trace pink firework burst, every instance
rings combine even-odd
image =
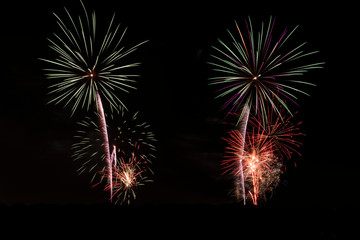
[[[280,180],[281,164],[277,161],[277,157],[274,148],[273,142],[268,140],[262,132],[248,132],[246,138],[246,143],[244,140],[239,130],[231,130],[228,138],[223,138],[229,145],[226,149],[226,155],[221,165],[223,166],[224,174],[227,173],[237,177],[243,177],[244,185],[246,189],[252,189],[247,191],[247,198],[251,199],[254,205],[258,204],[259,197],[266,198],[265,194],[273,189],[273,187],[277,186]],[[243,170],[242,168],[243,174],[242,176],[239,167],[239,162],[242,162]]]
[[[302,122],[292,123],[292,116],[286,113],[284,108],[280,106],[279,108],[281,115],[279,115],[270,109],[265,123],[264,123],[254,116],[251,116],[249,120],[249,127],[253,129],[260,129],[261,133],[259,136],[265,138],[272,143],[274,152],[279,159],[283,162],[286,160],[290,160],[293,153],[295,153],[301,156],[301,153],[297,149],[303,144],[296,138],[305,135],[301,132],[299,127]]]
[[[147,161],[143,155],[136,155],[139,148],[137,144],[136,150],[128,154],[127,154],[122,151],[118,151],[114,145],[113,150],[111,156],[112,168],[109,172],[107,168],[99,172],[104,177],[112,179],[112,184],[108,183],[103,190],[112,192],[110,201],[116,198],[115,203],[120,202],[120,204],[130,204],[131,200],[136,198],[136,189],[140,186],[144,185],[145,182],[149,182],[153,181],[146,177],[146,172],[151,171],[147,166]],[[119,152],[124,156],[117,157],[117,152]]]

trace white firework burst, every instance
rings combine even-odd
[[[54,13],[59,27],[61,31],[53,34],[53,39],[48,38],[50,43],[49,47],[54,51],[56,55],[55,59],[51,59],[39,58],[53,67],[44,69],[46,72],[46,77],[53,82],[48,93],[54,97],[48,103],[72,105],[72,116],[78,108],[85,108],[88,110],[93,103],[97,104],[98,101],[96,95],[98,94],[108,102],[112,108],[120,105],[126,107],[116,93],[120,91],[128,93],[130,89],[135,89],[134,85],[136,74],[129,74],[127,69],[138,66],[139,62],[124,64],[122,60],[147,41],[144,41],[130,48],[123,47],[123,41],[127,28],[121,29],[120,24],[115,24],[115,15],[114,13],[104,36],[97,36],[97,20],[94,10],[90,16],[83,3],[80,1],[84,12],[84,16],[72,17],[66,8],[67,21],[62,20],[58,15]]]

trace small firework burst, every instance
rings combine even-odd
[[[140,186],[147,182],[153,182],[147,176],[147,172],[151,171],[148,167],[148,162],[145,160],[144,155],[138,155],[139,149],[139,145],[135,144],[135,151],[128,154],[121,151],[119,152],[124,156],[116,157],[120,154],[116,154],[117,150],[115,146],[113,147],[112,158],[112,170],[110,173],[105,169],[99,172],[103,177],[108,178],[112,177],[112,185],[107,184],[104,189],[106,191],[112,190],[113,193],[110,200],[116,199],[115,203],[126,204],[130,204],[131,200],[136,200],[136,189]]]
[[[120,112],[116,111],[108,117],[108,130],[109,146],[115,146],[118,155],[122,157],[124,153],[135,152],[142,157],[144,161],[151,163],[155,158],[156,146],[155,148],[156,139],[154,134],[151,130],[151,126],[146,122],[141,120],[138,112],[131,114],[120,107]],[[90,117],[86,117],[83,121],[78,122],[79,130],[74,138],[75,142],[72,147],[73,153],[73,159],[77,161],[81,161],[81,165],[78,170],[79,174],[84,173],[89,174],[93,174],[92,181],[94,181],[94,179],[103,168],[106,163],[106,155],[102,149],[104,149],[104,145],[101,128],[96,122],[92,121]],[[111,155],[109,159],[113,159]],[[151,169],[148,171],[152,173]]]
[[[234,176],[243,178],[245,188],[252,189],[252,191],[248,190],[247,195],[251,197],[254,205],[258,204],[259,196],[265,196],[266,192],[270,191],[279,184],[280,176],[280,172],[281,164],[277,162],[277,157],[274,152],[273,143],[266,138],[261,133],[249,132],[247,134],[247,142],[243,141],[243,137],[239,130],[233,130],[229,132],[229,137],[224,139],[229,145],[227,149],[225,158],[222,163],[224,173],[229,173]],[[240,161],[242,162],[243,175],[238,167]],[[239,190],[242,186],[236,186],[235,192]]]
[[[277,104],[283,106],[287,111],[291,113],[285,101],[287,99],[293,103],[297,98],[293,93],[309,94],[296,87],[302,85],[315,85],[306,81],[298,80],[297,77],[312,69],[322,68],[323,62],[307,64],[303,64],[301,60],[318,52],[316,51],[306,52],[302,49],[306,43],[303,43],[291,49],[286,49],[286,44],[297,28],[297,27],[290,31],[286,28],[280,36],[275,41],[274,30],[275,21],[271,16],[267,26],[262,23],[260,32],[256,33],[253,29],[251,20],[245,21],[247,33],[242,32],[236,22],[237,36],[228,31],[233,44],[228,44],[218,38],[219,47],[212,46],[217,54],[211,55],[214,60],[208,63],[215,67],[212,69],[220,75],[210,78],[211,82],[210,85],[218,85],[223,86],[217,90],[218,94],[216,98],[228,97],[221,109],[229,108],[228,113],[233,112],[238,113],[241,106],[243,106],[237,124],[241,121],[247,108],[252,107],[255,109],[255,113],[261,116],[262,118],[267,119],[267,107],[268,103],[281,117]]]
[[[96,12],[92,12],[90,17],[83,3],[80,1],[84,11],[84,16],[72,17],[65,7],[67,17],[66,21],[61,19],[58,15],[54,13],[60,30],[59,34],[55,33],[53,39],[48,39],[50,43],[49,48],[54,51],[57,57],[54,60],[39,58],[54,67],[43,69],[47,72],[46,77],[54,83],[51,85],[49,94],[54,97],[48,103],[72,105],[72,115],[79,108],[86,108],[88,111],[92,105],[98,106],[98,101],[97,94],[104,98],[111,106],[116,108],[119,104],[125,106],[118,96],[118,90],[127,93],[131,89],[136,89],[133,85],[136,75],[127,73],[127,69],[138,66],[140,63],[127,63],[121,62],[124,58],[136,50],[138,46],[142,45],[145,41],[127,49],[122,44],[127,28],[121,31],[120,24],[115,24],[115,13],[112,17],[106,32],[104,36],[98,36]]]

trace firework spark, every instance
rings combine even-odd
[[[226,156],[222,163],[224,174],[229,173],[234,176],[241,176],[245,187],[253,189],[247,192],[252,200],[254,205],[257,205],[259,196],[265,196],[265,193],[270,190],[278,184],[280,179],[280,170],[281,164],[277,163],[277,158],[274,152],[274,147],[272,142],[267,140],[261,133],[248,132],[247,137],[248,140],[245,145],[242,134],[237,130],[233,130],[229,132],[229,137],[224,139],[229,145],[226,152]],[[243,176],[241,171],[238,166],[240,161],[242,161],[243,171]],[[242,191],[246,191],[243,188]]]
[[[153,181],[147,178],[146,173],[149,169],[147,167],[147,162],[144,157],[144,155],[138,155],[137,152],[139,150],[139,146],[135,143],[136,152],[131,152],[130,156],[122,156],[119,158],[117,158],[117,150],[115,146],[113,147],[112,158],[112,170],[110,173],[107,169],[99,172],[101,175],[107,178],[112,178],[113,184],[107,184],[104,189],[112,191],[111,199],[116,198],[115,204],[120,201],[121,204],[125,203],[130,204],[131,199],[136,199],[136,189],[140,186],[147,182],[151,182]]]
[[[121,45],[127,29],[120,31],[120,24],[115,25],[115,13],[112,17],[106,33],[103,37],[97,35],[97,19],[94,11],[90,17],[83,3],[80,1],[84,11],[84,16],[72,17],[66,7],[67,23],[54,13],[60,30],[60,34],[54,33],[54,39],[48,39],[50,43],[49,47],[54,51],[57,57],[53,60],[41,58],[39,59],[52,65],[54,68],[46,68],[46,77],[50,80],[55,82],[50,86],[50,95],[54,96],[48,103],[72,105],[72,115],[79,108],[85,108],[89,110],[91,105],[98,106],[98,102],[97,93],[101,96],[113,107],[117,108],[118,105],[125,106],[118,96],[117,90],[128,93],[130,89],[136,89],[132,84],[136,81],[132,78],[139,76],[125,72],[128,68],[137,67],[140,63],[123,64],[122,60],[147,41],[142,42],[134,46],[127,49]]]
[[[306,52],[302,49],[306,43],[303,43],[290,50],[286,50],[286,43],[296,30],[298,26],[290,31],[286,28],[276,42],[273,37],[275,21],[271,16],[267,27],[262,23],[260,31],[256,34],[253,29],[251,20],[245,21],[247,33],[243,33],[237,23],[235,23],[238,34],[238,36],[233,35],[230,31],[228,31],[233,43],[229,45],[219,39],[220,47],[213,46],[218,55],[211,55],[215,60],[209,63],[214,66],[213,70],[220,74],[218,76],[210,78],[211,82],[210,85],[221,85],[216,98],[228,97],[221,109],[229,108],[229,113],[232,112],[238,113],[241,106],[251,107],[255,108],[255,113],[258,114],[265,120],[267,115],[267,104],[270,104],[273,109],[280,115],[278,105],[283,106],[287,111],[291,113],[284,99],[294,102],[298,98],[293,94],[297,92],[308,95],[306,92],[297,88],[297,85],[316,85],[309,82],[295,79],[297,76],[302,75],[309,70],[318,68],[322,68],[323,62],[308,64],[302,64],[299,60],[303,60],[308,56],[313,55],[319,51]],[[238,124],[246,112],[246,107],[243,107],[239,115]],[[299,61],[299,66],[295,65]]]

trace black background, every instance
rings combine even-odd
[[[297,118],[303,122],[302,130],[306,135],[303,141],[302,156],[296,159],[297,167],[289,167],[284,176],[284,181],[264,207],[280,207],[326,209],[331,212],[338,209],[358,207],[359,171],[360,167],[357,154],[358,134],[357,80],[358,58],[358,19],[355,6],[344,1],[340,2],[331,1],[324,4],[314,2],[253,2],[247,1],[169,2],[149,3],[103,0],[85,2],[88,10],[96,10],[99,27],[107,27],[113,12],[116,12],[116,21],[129,27],[124,43],[130,46],[144,40],[151,40],[147,44],[139,48],[132,58],[138,59],[143,63],[137,70],[142,76],[138,79],[137,90],[123,97],[130,110],[141,110],[141,117],[149,123],[157,137],[157,158],[152,167],[155,173],[154,181],[140,189],[133,204],[137,208],[166,208],[170,206],[188,206],[193,210],[201,206],[236,206],[236,211],[242,211],[228,194],[232,184],[221,173],[219,165],[224,147],[221,137],[226,135],[224,127],[221,123],[225,113],[220,111],[221,102],[214,100],[214,88],[208,86],[208,77],[212,74],[208,65],[210,46],[216,43],[216,38],[227,38],[226,29],[234,30],[234,19],[241,24],[249,15],[257,26],[262,21],[267,22],[270,15],[275,16],[278,30],[300,26],[291,41],[294,45],[305,41],[309,42],[307,49],[321,51],[313,60],[326,62],[325,69],[311,71],[303,77],[318,86],[306,89],[312,96],[299,98],[300,107],[292,106],[292,110],[299,111]],[[71,118],[69,109],[64,109],[60,106],[46,105],[48,83],[43,73],[44,64],[38,58],[51,56],[46,38],[58,30],[52,11],[64,17],[64,5],[73,13],[81,13],[80,2],[65,0],[60,1],[32,1],[12,2],[2,8],[1,35],[1,55],[3,60],[1,82],[1,102],[0,203],[9,206],[53,206],[106,206],[108,195],[99,188],[92,188],[87,175],[78,176],[76,172],[78,165],[72,161],[70,149],[78,120],[82,118],[81,112]]]

